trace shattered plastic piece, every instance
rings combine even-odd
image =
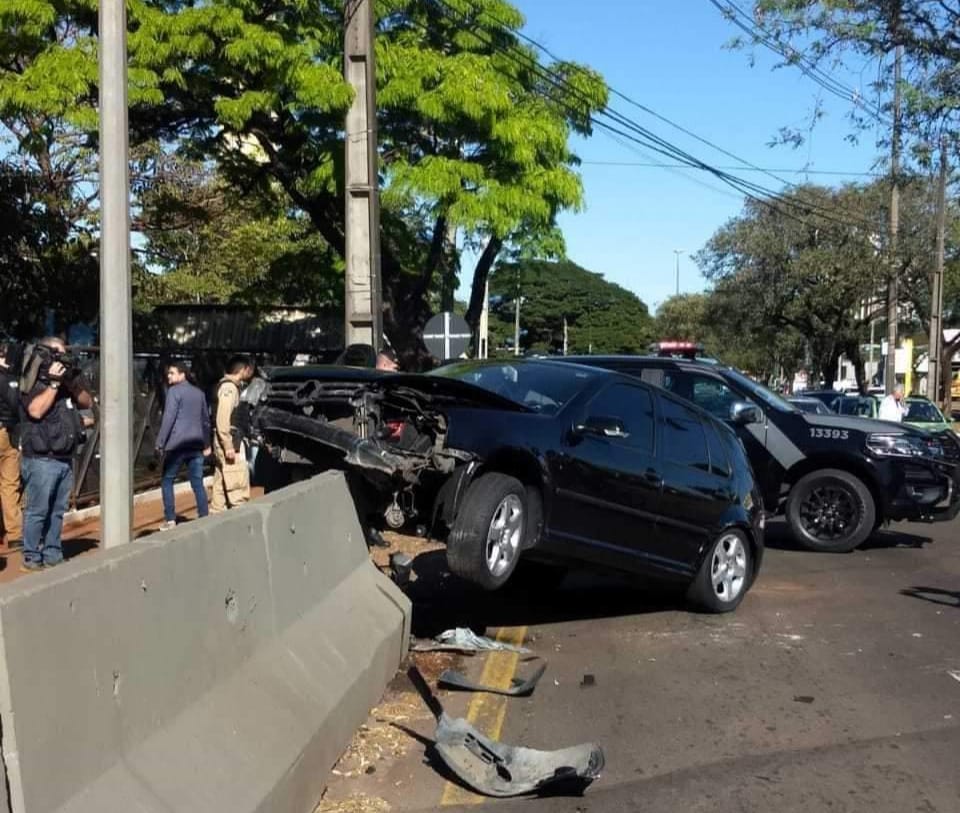
[[[500,688],[472,682],[463,674],[454,670],[446,670],[439,675],[438,684],[465,690],[501,694],[511,696],[524,697],[532,694],[538,682],[548,667],[544,661],[530,677],[525,680],[513,677],[510,688]]]
[[[544,751],[507,745],[488,739],[463,719],[451,719],[445,714],[441,714],[436,731],[436,751],[446,765],[473,789],[488,796],[503,797],[531,794],[555,785],[568,786],[571,794],[577,794],[601,775],[605,762],[603,751],[599,746],[589,743],[553,751]]]
[[[467,651],[489,650],[494,651],[504,651],[522,654],[531,654],[531,650],[524,647],[500,642],[485,636],[478,636],[471,630],[467,628],[457,628],[442,632],[430,642],[416,644],[412,649],[419,652],[448,650]]]
[[[407,554],[403,552],[396,552],[390,555],[390,566],[393,580],[397,585],[401,587],[405,586],[409,583],[413,565],[413,559]]]
[[[444,763],[467,785],[482,794],[498,797],[519,796],[550,788],[552,793],[566,792],[572,795],[580,793],[600,775],[605,764],[604,754],[599,746],[589,743],[555,751],[544,751],[507,745],[490,740],[470,725],[466,720],[449,718],[417,667],[413,665],[407,673],[412,683],[438,722],[435,734],[435,751]]]
[[[585,673],[580,684],[581,688],[595,686],[596,684],[595,676],[593,674]]]
[[[948,670],[947,673],[948,675],[959,682],[960,682],[960,671]]]

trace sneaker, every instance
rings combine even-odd
[[[43,570],[43,565],[39,563],[23,562],[19,569],[21,573],[34,573],[39,572]]]
[[[172,521],[165,521],[160,524],[159,529],[160,531],[164,531],[173,529],[177,527],[176,520]]]

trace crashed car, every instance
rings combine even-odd
[[[446,540],[448,565],[454,573],[491,591],[503,587],[519,566],[540,583],[560,578],[570,563],[592,563],[685,586],[691,601],[717,613],[735,609],[755,578],[763,555],[763,513],[758,491],[741,443],[723,422],[661,389],[611,371],[544,360],[457,363],[423,376],[331,367],[274,369],[255,409],[252,424],[264,443],[285,459],[358,472],[384,500],[384,519],[395,528],[412,519],[430,525],[435,536]]]

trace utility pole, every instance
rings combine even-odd
[[[522,297],[518,293],[515,299],[514,354],[514,356],[520,356],[520,313],[522,301]]]
[[[684,253],[684,250],[680,250],[674,249],[673,251],[675,255],[676,262],[676,266],[675,270],[676,274],[676,295],[678,296],[680,292],[680,265],[679,263],[680,255]]]
[[[563,315],[562,319],[563,329],[563,354],[564,356],[568,355],[568,321],[566,315]]]
[[[891,151],[891,171],[892,183],[890,213],[889,275],[887,305],[887,336],[888,352],[885,360],[884,385],[886,394],[891,394],[896,386],[896,353],[899,311],[898,302],[898,273],[899,183],[899,168],[901,129],[901,78],[902,46],[897,45],[895,49],[894,81],[893,124]],[[894,20],[893,30],[895,38],[899,38],[899,7]]]
[[[942,324],[946,210],[947,148],[946,137],[941,136],[937,212],[936,260],[932,288],[927,379],[927,397],[932,401],[939,403],[940,366],[943,334]]]
[[[479,325],[479,337],[478,358],[484,359],[488,358],[489,329],[489,279],[485,284],[484,301],[480,316]]]
[[[375,69],[373,38],[374,30],[373,0],[345,0],[345,24],[344,77],[354,91],[354,100],[346,116],[345,165],[346,208],[345,213],[345,345],[364,343],[380,349],[382,338],[382,300],[380,262],[378,168]]]
[[[124,0],[99,0],[99,121],[100,153],[99,158],[101,223],[100,246],[100,394],[101,450],[100,454],[102,539],[105,548],[129,543],[131,539],[133,508],[132,493],[132,297],[130,268],[126,8]]]

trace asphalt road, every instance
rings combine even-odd
[[[618,579],[579,575],[548,599],[467,593],[445,579],[430,581],[430,568],[439,566],[442,551],[423,555],[416,565],[425,576],[418,584],[415,632],[426,635],[459,623],[525,642],[550,662],[545,676],[531,698],[519,699],[463,694],[443,696],[450,714],[470,717],[505,743],[551,749],[591,740],[603,745],[606,771],[581,797],[503,800],[479,799],[444,781],[429,753],[430,722],[414,726],[425,736],[401,762],[382,774],[371,789],[396,811],[476,809],[479,804],[504,813],[571,813],[776,811],[960,812],[960,520],[944,525],[897,525],[850,555],[820,555],[790,549],[783,527],[774,522],[761,577],[737,613],[724,616],[693,615],[671,596],[654,596]],[[503,680],[530,667],[497,655],[500,660],[468,659],[468,674]]]

